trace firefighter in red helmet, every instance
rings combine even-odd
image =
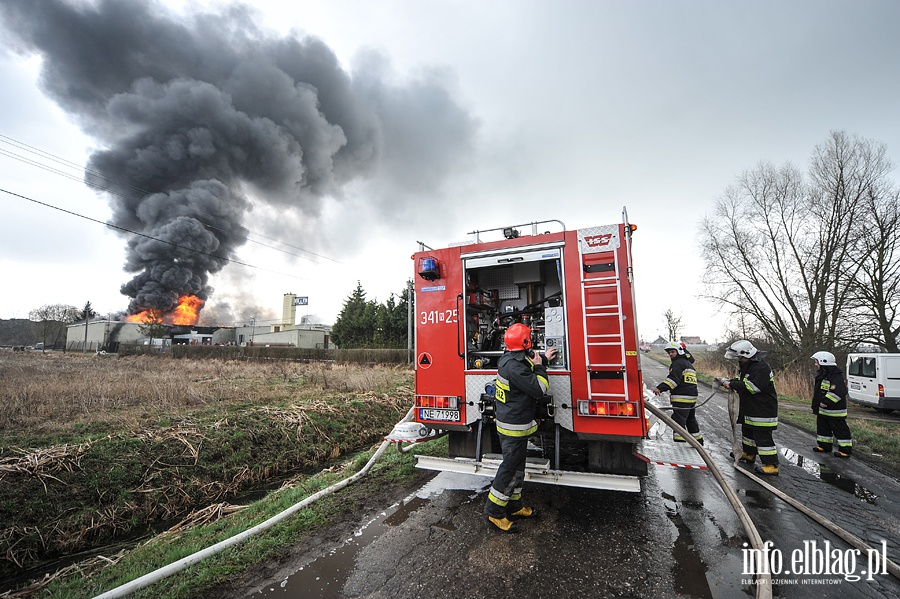
[[[537,516],[537,510],[522,503],[522,492],[527,454],[527,439],[539,429],[535,417],[538,401],[550,390],[545,363],[554,359],[557,348],[549,348],[545,355],[533,353],[530,328],[518,322],[509,327],[504,336],[506,350],[499,361],[495,389],[494,413],[503,458],[489,491],[484,510],[490,524],[502,532],[518,532],[518,526],[515,520],[519,518],[531,518]]]

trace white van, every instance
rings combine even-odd
[[[850,401],[886,412],[896,409],[900,409],[900,354],[852,353],[847,356],[847,379]]]

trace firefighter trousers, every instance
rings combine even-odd
[[[850,455],[852,451],[852,436],[845,417],[832,417],[819,414],[817,417],[817,445],[827,452],[831,452],[833,447],[832,440],[836,441],[838,451]]]
[[[521,509],[521,496],[526,466],[528,437],[516,437],[499,434],[503,459],[489,491],[484,510],[485,515],[496,518],[503,518]]]
[[[703,436],[700,432],[699,424],[697,420],[694,407],[686,408],[673,407],[677,404],[673,403],[672,419],[683,428],[685,428],[698,442],[703,443]],[[685,442],[685,439],[677,432],[673,432],[673,439],[677,442]]]
[[[746,421],[742,424],[742,451],[749,456],[759,455],[762,463],[766,465],[773,465],[777,466],[779,462],[777,450],[773,438],[773,432],[775,427],[765,426],[755,426],[747,424]]]

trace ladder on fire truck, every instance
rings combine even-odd
[[[624,321],[622,309],[622,286],[617,257],[618,252],[625,251],[624,240],[619,239],[618,227],[601,227],[580,232],[581,288],[586,349],[589,399],[605,401],[626,401],[629,375],[625,367]],[[605,243],[589,243],[593,239],[605,239]]]

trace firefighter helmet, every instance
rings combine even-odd
[[[531,332],[529,328],[523,324],[519,323],[515,323],[508,328],[504,336],[504,341],[508,350],[513,351],[526,350],[531,347]]]
[[[665,351],[673,350],[677,351],[678,355],[685,355],[685,349],[684,344],[680,344],[676,342],[668,342],[664,347]]]
[[[756,355],[758,351],[749,340],[740,340],[735,342],[726,350],[725,357],[727,359],[734,359],[742,357],[749,359]]]
[[[823,351],[818,351],[811,356],[811,359],[817,360],[820,366],[836,366],[836,361],[835,356],[831,352]]]

